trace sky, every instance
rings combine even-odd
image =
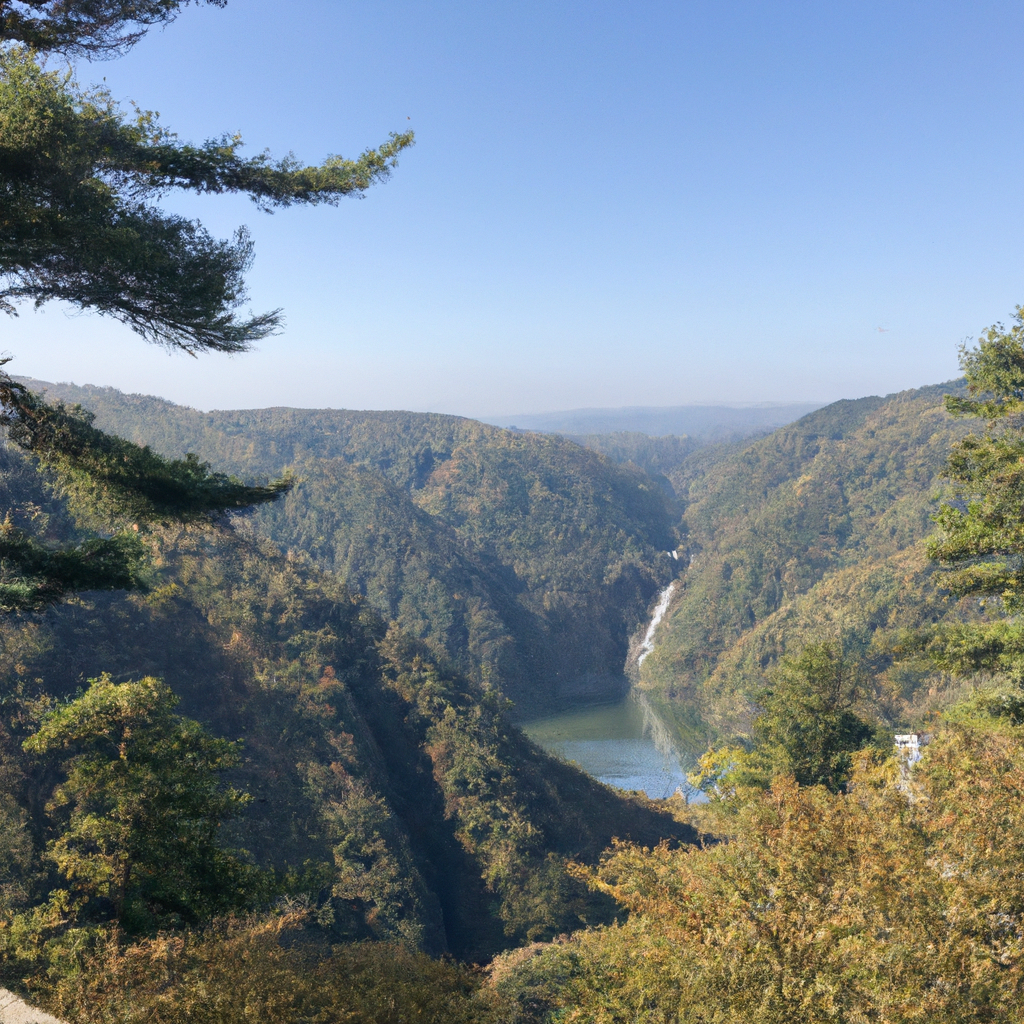
[[[350,157],[412,126],[418,139],[387,183],[336,208],[290,209],[267,216],[242,197],[169,197],[164,204],[224,236],[247,223],[256,242],[256,263],[248,278],[252,309],[284,308],[286,329],[246,355],[191,357],[154,348],[109,319],[50,306],[0,322],[12,373],[153,394],[204,409],[279,405],[436,411],[483,417],[575,408],[836,400],[931,384],[957,376],[957,346],[1023,304],[1024,82],[1014,58],[1024,40],[1024,4],[1009,2],[643,0],[639,2],[338,0],[230,0],[226,8],[191,7],[118,60],[78,65],[78,77],[161,114],[162,122],[190,141],[240,130],[250,147],[314,161],[334,152]]]

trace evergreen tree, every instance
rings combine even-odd
[[[226,135],[199,145],[184,144],[149,112],[125,113],[105,91],[80,87],[71,73],[47,70],[39,57],[47,52],[110,57],[133,45],[149,26],[171,20],[184,3],[171,0],[0,0],[0,310],[16,316],[18,303],[57,300],[120,320],[150,342],[192,353],[241,351],[280,328],[280,310],[241,315],[246,296],[243,276],[252,259],[252,242],[244,227],[230,240],[215,239],[196,221],[162,211],[154,203],[173,188],[202,193],[245,193],[263,210],[295,204],[334,204],[387,178],[400,152],[412,143],[412,132],[400,134],[352,161],[335,156],[309,167],[290,156],[274,161],[266,152],[243,159],[240,137]],[[55,551],[14,526],[9,515],[0,526],[0,609],[36,609],[78,590],[137,588],[145,583],[145,559],[139,529],[163,523],[207,523],[277,497],[288,488],[287,480],[251,488],[214,471],[191,456],[174,461],[96,430],[81,410],[48,405],[0,370],[0,419],[14,442],[36,457],[96,533]]]
[[[240,318],[236,312],[246,299],[243,276],[252,259],[252,243],[244,227],[230,241],[214,239],[198,222],[160,211],[153,201],[174,188],[203,193],[246,193],[263,209],[303,204],[336,203],[346,195],[358,194],[389,175],[399,152],[412,143],[412,134],[393,135],[387,143],[354,161],[332,156],[320,166],[304,166],[292,156],[274,162],[266,152],[247,159],[240,156],[241,138],[226,136],[195,146],[182,143],[148,112],[124,113],[103,90],[84,90],[66,73],[45,70],[27,48],[10,46],[0,54],[0,308],[13,314],[16,302],[59,300],[118,319],[152,342],[195,353],[207,350],[237,352],[273,332],[280,324],[279,310]]]
[[[52,712],[24,745],[30,752],[62,755],[67,779],[55,790],[49,809],[64,822],[62,834],[50,844],[49,855],[70,885],[79,907],[110,917],[134,931],[160,923],[194,923],[248,901],[259,888],[261,874],[221,848],[217,837],[221,823],[234,815],[247,800],[241,792],[219,788],[219,775],[239,762],[238,744],[209,736],[200,724],[175,713],[177,699],[166,685],[152,678],[118,684],[105,677],[94,681],[84,695]]]
[[[141,38],[147,28],[173,20],[179,9],[191,0],[0,0],[0,41],[14,41],[29,45],[38,52],[56,51],[71,55],[110,56],[124,51]],[[193,2],[224,6],[227,0],[193,0]]]
[[[755,723],[755,736],[758,747],[773,776],[789,773],[802,785],[823,785],[833,792],[839,792],[848,779],[853,767],[853,753],[863,747],[872,736],[871,726],[856,714],[854,709],[860,696],[861,682],[855,667],[848,662],[834,643],[809,644],[795,660],[785,662],[776,675],[772,686],[763,694],[764,710]]]
[[[983,671],[1008,673],[1018,684],[1024,681],[1024,632],[1017,617],[1024,608],[1024,306],[1016,308],[1014,323],[1009,329],[998,323],[984,331],[975,348],[961,347],[960,364],[966,378],[968,397],[946,396],[946,409],[955,416],[977,417],[988,421],[984,433],[973,432],[954,445],[945,468],[954,490],[953,499],[943,502],[935,518],[940,530],[928,547],[930,557],[947,568],[942,583],[955,597],[974,596],[982,607],[990,605],[1014,616],[986,623],[959,625],[939,631],[930,644],[932,653],[942,667],[959,675]]]
[[[955,489],[955,500],[943,503],[935,519],[942,531],[929,547],[931,557],[950,567],[944,582],[957,595],[972,594],[1000,599],[1007,611],[1018,612],[1024,604],[1024,426],[1024,307],[1018,307],[1014,325],[1007,331],[1000,323],[986,330],[975,349],[962,348],[960,362],[967,381],[969,397],[947,396],[946,407],[953,415],[981,417],[989,421],[984,434],[972,433],[953,447],[946,469]]]
[[[834,794],[841,791],[852,775],[854,753],[867,745],[873,736],[873,727],[854,711],[862,695],[863,681],[857,666],[844,657],[841,648],[833,642],[808,644],[797,658],[785,659],[773,674],[771,684],[759,696],[761,711],[753,725],[751,750],[731,746],[710,750],[702,756],[691,783],[724,798],[742,794],[743,800],[768,789],[777,778],[791,778],[803,786],[822,785]]]

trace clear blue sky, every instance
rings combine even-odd
[[[246,222],[258,245],[250,282],[253,308],[285,307],[288,329],[247,356],[190,358],[151,348],[111,321],[49,309],[2,322],[14,372],[152,393],[205,408],[274,405],[417,409],[481,415],[599,406],[837,399],[933,383],[956,375],[956,344],[1024,303],[1024,81],[1017,56],[1024,41],[1024,4],[1007,2],[733,2],[726,0],[623,2],[397,2],[393,0],[230,0],[227,9],[189,8],[168,29],[152,33],[125,59],[79,67],[79,76],[156,111],[185,139],[240,129],[250,146],[317,160],[329,152],[352,155],[411,125],[418,138],[389,183],[337,209],[285,210],[269,218],[238,198],[174,199],[173,208],[197,215],[222,236]]]

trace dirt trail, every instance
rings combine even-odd
[[[0,988],[0,1024],[64,1024],[66,1023],[43,1011],[33,1008],[8,990]]]

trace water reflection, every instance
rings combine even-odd
[[[689,754],[681,754],[669,738],[669,734],[650,706],[640,697],[631,694],[614,702],[583,707],[524,724],[523,728],[533,741],[546,750],[578,765],[600,781],[624,790],[641,790],[653,798],[667,798],[680,789],[689,799],[704,798],[686,782],[686,773],[693,764]]]

